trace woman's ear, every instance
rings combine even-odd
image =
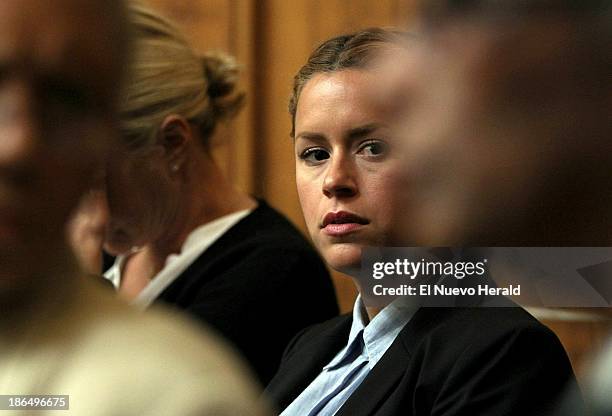
[[[193,133],[190,125],[184,117],[175,114],[166,116],[161,125],[158,136],[158,145],[162,147],[164,151],[164,156],[168,167],[171,173],[175,174],[179,172],[185,165],[188,148],[190,143],[193,139]]]

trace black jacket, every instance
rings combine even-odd
[[[284,349],[293,336],[307,326],[324,321],[339,314],[334,289],[327,270],[319,256],[295,227],[287,219],[260,200],[259,206],[249,215],[241,220],[217,240],[168,287],[161,294],[156,300],[179,308],[216,329],[236,346],[249,362],[265,386],[277,369]]]
[[[338,412],[337,416],[393,415],[412,416],[512,416],[543,415],[554,404],[567,383],[575,380],[567,355],[554,334],[520,307],[504,308],[421,308],[406,325],[381,359]],[[309,385],[322,369],[347,343],[352,317],[345,315],[307,329],[299,334],[287,348],[280,369],[266,389],[266,394],[281,412]]]

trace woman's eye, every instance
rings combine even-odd
[[[311,148],[301,152],[300,159],[304,160],[309,163],[313,164],[317,164],[329,158],[330,156],[329,152],[323,149],[319,148]]]
[[[381,141],[372,141],[364,143],[360,148],[359,151],[367,156],[373,157],[377,157],[387,153],[388,149],[388,145]]]

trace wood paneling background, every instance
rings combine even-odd
[[[239,187],[266,200],[286,215],[303,230],[305,230],[295,188],[293,146],[289,136],[290,124],[287,108],[293,75],[305,61],[310,52],[322,41],[332,36],[372,26],[401,26],[412,17],[418,0],[144,0],[179,25],[194,47],[201,52],[216,50],[225,51],[235,56],[244,68],[241,86],[248,96],[245,110],[223,133],[215,156],[227,173]],[[585,364],[589,362],[592,351],[598,348],[610,328],[610,320],[558,319],[549,317],[543,320],[556,331],[567,349],[578,374],[583,376]],[[356,292],[348,277],[333,273],[341,310],[345,312],[351,309]]]

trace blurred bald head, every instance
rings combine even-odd
[[[68,259],[64,254],[64,225],[70,213],[83,193],[91,184],[92,177],[117,139],[114,118],[120,80],[125,58],[126,28],[122,2],[117,0],[1,0],[0,5],[0,259],[0,295],[11,293],[16,288],[30,288],[35,284],[42,286],[45,279],[58,273]]]
[[[10,53],[14,53],[33,63],[49,67],[61,65],[71,61],[72,69],[84,83],[88,83],[94,93],[103,101],[113,100],[125,59],[126,29],[124,6],[123,2],[118,0],[56,0],[52,2],[40,0],[3,0],[0,4],[0,33],[3,39],[0,52],[2,59],[8,59]]]
[[[609,168],[612,158],[609,75],[612,59],[609,12],[600,1],[477,1],[456,2],[449,0],[430,3],[425,15],[425,50],[421,75],[415,85],[416,109],[408,127],[411,173],[415,179],[414,196],[419,222],[410,231],[416,243],[427,245],[605,245],[612,241],[612,175]]]

